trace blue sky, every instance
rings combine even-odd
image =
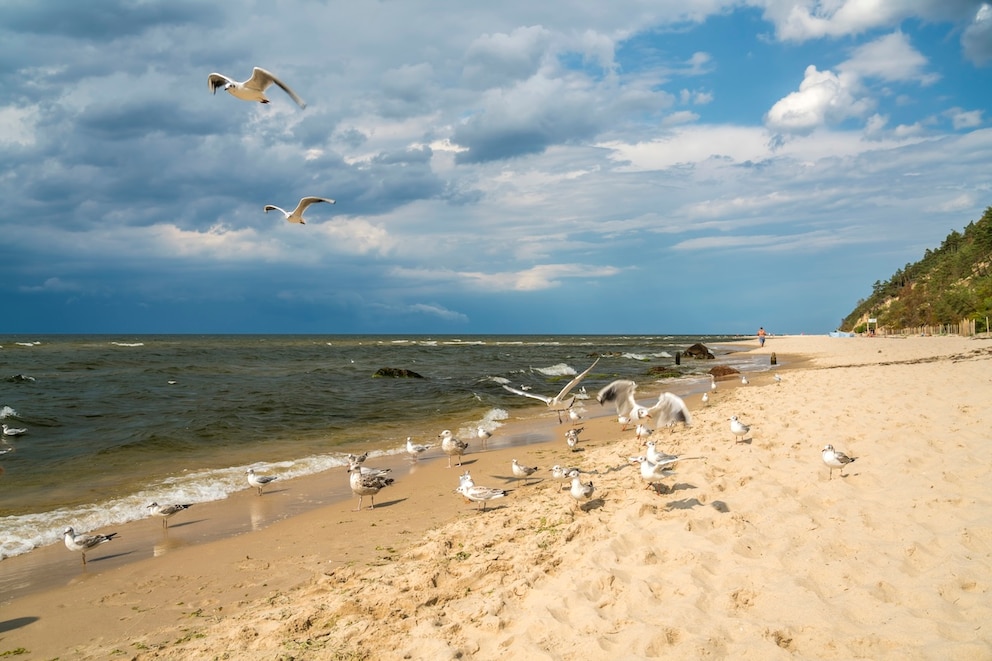
[[[196,2],[11,0],[0,5],[0,195],[0,295],[5,304],[0,333],[753,333],[760,324],[774,333],[826,333],[881,281],[981,215],[992,199],[992,5],[974,0],[618,0],[611,3],[504,1],[486,9],[438,0],[402,2]],[[276,73],[309,104],[302,110],[274,86],[267,106],[208,91],[207,75],[215,71],[243,81],[256,65]],[[307,194],[335,198],[337,204],[310,207],[306,226],[287,223],[263,205],[291,208]]]

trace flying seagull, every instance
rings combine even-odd
[[[243,82],[238,82],[220,73],[211,73],[208,77],[208,84],[211,91],[215,94],[218,88],[222,88],[236,98],[247,101],[255,101],[268,105],[269,101],[264,92],[270,85],[275,84],[282,89],[302,108],[306,108],[306,103],[290,88],[273,74],[265,69],[254,67],[250,78]]]
[[[316,203],[324,203],[335,204],[335,200],[327,198],[309,196],[302,198],[294,210],[289,212],[275,205],[265,205],[264,210],[266,213],[273,210],[279,211],[283,214],[286,221],[292,223],[305,224],[305,220],[302,215],[310,205]]]
[[[569,383],[565,385],[557,395],[550,397],[517,389],[504,384],[503,388],[515,394],[544,401],[547,405],[549,409],[556,411],[559,418],[559,423],[563,422],[562,416],[562,412],[570,409],[575,400],[574,396],[567,397],[568,393],[593,369],[598,362],[599,358],[597,358],[592,365],[574,378]]]

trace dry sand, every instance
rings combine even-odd
[[[632,431],[622,432],[612,416],[586,420],[581,452],[569,453],[563,440],[517,448],[466,454],[464,467],[448,469],[444,460],[420,464],[379,495],[377,509],[354,512],[355,500],[323,507],[220,542],[170,549],[158,556],[99,572],[97,559],[69,585],[5,602],[0,610],[0,654],[19,659],[455,659],[637,659],[641,658],[830,659],[992,659],[992,413],[992,341],[950,337],[838,338],[773,336],[759,352],[811,359],[799,368],[754,374],[748,387],[722,381],[708,405],[688,397],[695,418],[690,429],[656,431],[653,437],[666,452],[706,458],[683,461],[658,490],[648,489],[627,457],[643,452]],[[571,463],[591,472],[596,494],[580,509],[549,473],[550,465]],[[451,492],[466,468],[480,484],[514,489],[482,513]],[[828,442],[858,459],[830,479],[819,451]],[[510,480],[510,460],[542,467],[530,484]],[[751,433],[736,443],[728,428],[731,414],[752,425]],[[639,389],[645,401],[662,389],[646,380]],[[240,506],[258,508],[264,500],[247,491]]]

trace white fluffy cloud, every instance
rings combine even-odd
[[[872,110],[874,104],[862,94],[859,78],[854,74],[842,72],[836,74],[828,70],[820,72],[815,65],[808,65],[798,91],[791,93],[774,104],[765,117],[769,129],[777,133],[807,134],[821,126],[838,123],[849,118],[863,116]]]

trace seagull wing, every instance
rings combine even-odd
[[[276,210],[282,212],[286,216],[290,215],[286,211],[279,207],[274,205],[265,205],[264,210],[266,213],[270,211]]]
[[[593,369],[600,359],[598,357],[592,365],[574,378],[559,392],[556,398],[560,401],[568,393]]]
[[[517,389],[504,384],[501,387],[515,394],[539,400],[549,404],[552,400],[552,398],[546,396]]]
[[[217,89],[222,87],[227,84],[233,84],[235,81],[219,73],[212,73],[208,75],[208,88],[215,94]]]
[[[289,87],[272,73],[259,67],[255,67],[249,80],[244,83],[244,86],[261,91],[263,91],[269,86],[274,83],[284,91],[302,108],[306,108],[306,103]]]
[[[301,198],[294,212],[297,214],[302,214],[306,208],[308,208],[311,204],[320,203],[324,203],[335,204],[335,200],[331,199],[311,196]]]
[[[660,395],[657,403],[648,410],[649,417],[653,417],[655,420],[656,427],[668,426],[677,422],[682,422],[686,424],[691,424],[691,415],[684,401],[679,397],[669,392],[665,392]]]
[[[629,417],[631,413],[636,405],[634,394],[637,386],[635,382],[631,380],[616,380],[611,383],[599,391],[597,395],[597,401],[604,405],[609,402],[613,402],[615,404],[618,416]]]

